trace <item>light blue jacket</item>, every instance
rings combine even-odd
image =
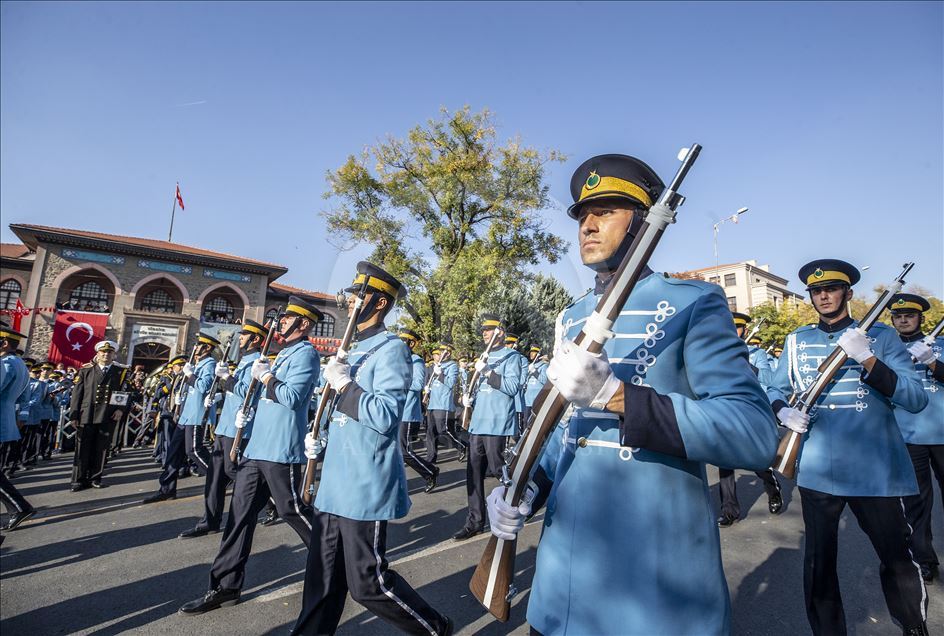
[[[45,401],[47,393],[47,386],[46,381],[30,377],[26,391],[26,395],[22,397],[21,408],[28,411],[28,416],[25,421],[25,425],[39,425],[42,419],[43,403]]]
[[[894,329],[878,322],[868,332],[876,358],[897,376],[891,397],[884,395],[866,380],[862,366],[849,358],[816,403],[800,456],[796,483],[802,487],[839,496],[869,496],[898,497],[917,493],[915,472],[894,414],[896,408],[918,413],[927,403],[927,395],[916,375],[912,360]],[[816,380],[818,366],[831,354],[844,330],[828,333],[813,325],[800,328],[787,336],[779,364],[768,392],[771,402],[786,401],[793,392],[800,393]],[[854,321],[848,328],[858,326]]]
[[[398,442],[398,431],[412,377],[411,353],[407,345],[395,335],[384,330],[356,342],[351,348],[349,358],[354,384],[347,386],[340,396],[327,432],[327,444],[321,478],[315,504],[320,511],[355,520],[372,521],[397,519],[405,516],[411,508],[404,465]]]
[[[548,363],[538,360],[529,365],[527,379],[525,394],[525,405],[529,408],[533,405],[536,398],[547,381],[546,370],[547,372]]]
[[[253,362],[260,357],[260,351],[253,351],[241,357],[233,374],[231,391],[226,391],[222,409],[219,416],[215,432],[216,436],[235,438],[236,434],[235,418],[238,412],[242,407],[251,378],[251,367]],[[243,430],[242,438],[247,441],[251,436],[253,420],[249,420]],[[257,396],[253,404],[254,408],[258,402]]]
[[[453,395],[459,372],[458,365],[454,360],[448,360],[441,364],[441,374],[433,379],[430,388],[430,396],[428,406],[428,410],[440,410],[450,412],[455,412],[455,401]]]
[[[469,430],[469,434],[484,435],[507,436],[515,434],[517,426],[516,417],[516,405],[526,378],[522,376],[520,360],[522,356],[515,351],[502,348],[489,353],[486,370],[493,370],[500,378],[499,386],[495,387],[485,380],[486,371],[480,375],[478,391],[474,404]]]
[[[44,396],[38,405],[38,416],[40,420],[53,420],[55,416],[55,412],[53,402],[55,398],[49,395],[58,385],[58,383],[48,379],[46,380],[39,380],[44,383]]]
[[[513,349],[516,353],[519,364],[519,370],[520,388],[515,401],[515,409],[516,413],[524,413],[526,404],[525,399],[525,393],[529,368],[529,363],[527,357]]]
[[[915,364],[915,373],[928,397],[928,406],[918,413],[911,413],[902,409],[895,409],[895,415],[904,439],[907,444],[923,445],[944,445],[944,383],[935,378],[930,368],[923,364]],[[936,366],[944,365],[941,354],[944,349],[944,337],[938,337],[931,346],[937,361]]]
[[[773,372],[767,355],[765,351],[756,345],[748,345],[749,359],[751,365],[757,369],[757,376],[760,383],[765,389],[771,382]]]
[[[649,274],[638,283],[612,329],[618,335],[604,345],[615,375],[623,381],[628,401],[625,419],[601,410],[577,409],[568,423],[559,425],[540,459],[541,473],[552,481],[527,614],[528,623],[542,634],[727,634],[730,630],[730,607],[717,529],[710,500],[706,464],[755,469],[767,468],[779,443],[775,423],[764,393],[749,365],[746,345],[737,336],[723,293],[716,285]],[[600,297],[590,294],[568,307],[559,319],[559,332],[574,340]]]
[[[320,356],[311,343],[305,339],[280,351],[271,367],[276,379],[270,382],[258,402],[256,409],[251,437],[243,453],[244,458],[288,464],[301,464],[307,461],[304,455],[304,440],[308,427],[308,406],[312,392],[320,372]]]
[[[425,385],[425,365],[423,359],[416,354],[412,354],[412,377],[403,412],[402,422],[418,422],[422,421],[422,391]]]
[[[192,382],[186,389],[186,396],[178,422],[182,426],[194,426],[202,424],[205,409],[204,400],[211,387],[214,378],[216,362],[212,356],[206,356],[195,365]],[[215,422],[215,403],[212,407],[208,423]]]
[[[18,399],[26,390],[29,383],[29,373],[23,361],[17,356],[13,354],[8,354],[0,358],[0,442],[8,442],[20,439],[20,434],[16,423],[17,419],[16,412]]]

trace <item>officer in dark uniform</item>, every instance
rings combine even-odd
[[[71,487],[73,493],[89,486],[100,488],[113,427],[119,423],[127,410],[130,395],[127,390],[126,382],[128,373],[127,367],[114,362],[117,344],[112,341],[104,340],[95,345],[96,358],[81,368],[77,375],[70,406],[69,419],[75,427],[77,441]]]
[[[414,331],[407,329],[402,329],[399,334],[400,339],[404,341],[410,349],[411,355],[412,378],[403,412],[402,420],[399,429],[399,439],[400,449],[406,464],[415,470],[426,482],[425,492],[429,493],[435,488],[437,479],[440,471],[438,467],[418,455],[412,448],[412,441],[419,428],[422,417],[422,391],[425,385],[425,365],[421,357],[413,352],[419,341],[419,337]]]

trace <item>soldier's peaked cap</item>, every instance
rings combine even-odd
[[[402,339],[410,339],[414,341],[419,341],[420,339],[417,333],[412,330],[408,329],[401,329],[397,335]]]
[[[170,360],[167,364],[169,366],[173,366],[178,364],[183,365],[188,361],[187,357],[182,355],[177,355]]]
[[[888,308],[893,312],[924,312],[929,310],[931,306],[929,301],[923,297],[915,294],[905,293],[898,293],[894,295],[889,303]]]
[[[312,304],[296,296],[290,296],[287,304],[285,313],[288,315],[296,315],[317,322],[324,320],[324,314]]]
[[[851,286],[855,285],[860,279],[860,273],[856,267],[844,261],[836,259],[821,259],[810,262],[801,267],[798,273],[801,282],[805,284],[808,290],[815,287],[826,285],[845,284]]]
[[[264,338],[268,336],[268,331],[265,326],[251,319],[245,319],[242,324],[241,333],[245,333],[253,335],[258,335]]]
[[[742,326],[746,325],[751,322],[751,317],[746,314],[738,312],[732,312],[733,319],[736,326]]]
[[[9,339],[14,342],[18,342],[26,337],[25,335],[10,328],[4,325],[3,327],[0,327],[0,338]]]
[[[407,290],[399,280],[381,268],[366,261],[359,261],[356,269],[357,273],[351,285],[344,291],[351,292],[357,292],[362,284],[366,284],[369,291],[384,293],[395,300],[403,298],[407,295]]]
[[[496,314],[490,313],[486,313],[481,316],[480,323],[480,330],[484,330],[502,327],[502,319]]]
[[[220,346],[220,341],[214,337],[208,334],[202,332],[198,334],[197,340],[198,344],[204,344],[216,347]]]
[[[109,340],[102,340],[95,345],[94,348],[96,352],[103,351],[117,351],[117,343]]]
[[[665,185],[652,168],[637,158],[620,154],[604,154],[587,160],[577,168],[572,177],[570,185],[571,193],[574,203],[566,210],[570,217],[576,219],[582,205],[590,201],[607,198],[618,198],[628,200],[636,206],[641,206],[647,209],[652,206],[664,190]]]

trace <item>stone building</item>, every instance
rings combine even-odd
[[[758,265],[756,259],[741,262],[721,265],[683,272],[681,277],[701,279],[719,285],[724,291],[729,307],[732,311],[749,312],[751,308],[766,303],[772,303],[779,308],[785,302],[803,302],[805,298],[787,289],[788,280],[771,272],[768,265]]]
[[[48,355],[57,313],[61,311],[107,313],[106,337],[119,343],[119,361],[151,368],[167,360],[170,355],[189,352],[200,330],[214,333],[222,339],[236,330],[245,317],[261,322],[292,294],[307,298],[326,313],[325,323],[317,327],[318,336],[330,338],[345,327],[346,317],[338,308],[335,297],[274,282],[289,271],[284,266],[165,241],[80,230],[11,223],[10,228],[24,244],[3,244],[0,272],[0,301],[13,308],[17,295],[24,307],[39,309],[22,318],[21,329],[28,337],[26,354],[41,359]]]

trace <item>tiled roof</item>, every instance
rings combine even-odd
[[[26,245],[19,243],[0,243],[0,257],[14,259],[23,257],[29,254],[30,250]]]
[[[78,238],[82,238],[112,242],[117,242],[136,247],[173,252],[186,255],[198,256],[229,260],[266,268],[270,268],[278,270],[288,270],[284,266],[228,254],[161,240],[133,237],[81,230],[26,224],[10,224],[15,233],[18,228],[29,232],[52,233],[66,235]]]
[[[269,287],[277,292],[291,295],[306,296],[312,297],[324,300],[334,301],[337,298],[333,295],[320,292],[312,291],[280,283],[269,283]]]

